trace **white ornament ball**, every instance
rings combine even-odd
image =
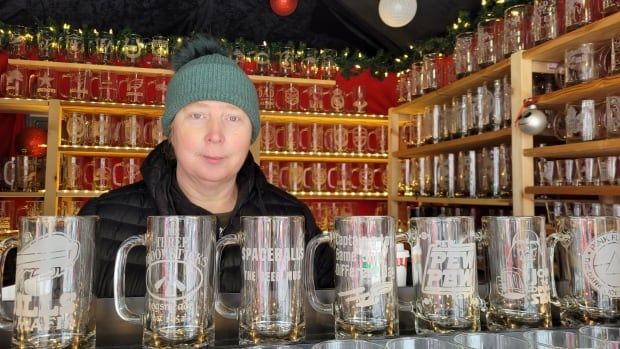
[[[414,17],[417,11],[417,4],[416,0],[380,0],[378,11],[381,19],[387,26],[398,28],[407,25]]]

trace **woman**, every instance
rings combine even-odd
[[[168,138],[149,153],[141,168],[142,181],[111,191],[88,202],[80,211],[80,215],[96,215],[100,217],[100,226],[97,236],[97,261],[95,269],[95,289],[98,297],[113,297],[113,270],[116,253],[122,241],[132,235],[143,234],[146,229],[146,217],[157,215],[216,215],[218,224],[218,237],[240,231],[240,217],[248,215],[305,215],[307,240],[320,232],[307,206],[299,200],[268,182],[249,152],[250,146],[257,138],[260,128],[260,116],[256,91],[252,82],[213,39],[198,36],[179,51],[174,60],[175,73],[171,79],[167,93],[165,110],[161,120],[164,131]],[[145,249],[133,249],[128,259],[125,287],[127,296],[143,296],[145,292]],[[223,253],[220,277],[222,292],[238,292],[241,286],[240,263],[240,252],[238,248],[228,248]],[[318,287],[328,287],[331,283],[332,258],[322,253],[331,253],[326,249],[317,257]]]

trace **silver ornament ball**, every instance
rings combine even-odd
[[[534,104],[526,108],[518,122],[518,125],[521,131],[527,134],[532,135],[537,135],[543,132],[547,126],[547,119],[545,113],[537,108]]]

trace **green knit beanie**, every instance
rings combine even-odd
[[[161,119],[162,127],[166,137],[170,132],[170,126],[178,111],[190,103],[208,100],[226,102],[239,107],[248,115],[252,125],[252,135],[251,142],[253,143],[257,137],[260,129],[260,116],[258,100],[256,90],[252,82],[236,63],[226,56],[224,49],[219,46],[215,40],[200,36],[188,42],[175,56],[174,61],[175,72],[169,84],[166,95],[165,111]]]

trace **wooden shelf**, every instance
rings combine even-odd
[[[620,138],[608,139],[596,141],[582,142],[558,145],[524,149],[524,155],[532,157],[565,158],[578,158],[602,156],[609,156],[620,155]]]
[[[387,126],[388,122],[387,115],[367,114],[341,113],[309,113],[299,112],[271,111],[263,110],[261,113],[261,121],[263,122],[267,121],[284,123],[288,122],[315,123],[332,124],[337,123],[350,126],[355,126],[359,125],[368,126]]]
[[[576,103],[583,99],[587,99],[604,100],[606,96],[612,95],[620,91],[620,75],[613,75],[561,89],[548,94],[543,95],[536,97],[536,105],[540,107],[549,108],[556,108],[563,107],[568,103]]]
[[[557,38],[544,43],[528,50],[523,53],[523,58],[537,61],[558,62],[564,60],[564,53],[565,49],[574,47],[581,43],[592,42],[599,42],[610,39],[617,34],[617,30],[620,22],[620,12],[607,17],[560,36]]]
[[[139,157],[144,158],[153,149],[151,148],[115,147],[111,146],[76,146],[60,145],[58,149],[60,153],[67,155],[78,156],[94,156],[117,157]]]
[[[315,85],[325,87],[329,87],[337,85],[335,80],[311,79],[303,78],[281,77],[271,76],[249,75],[249,78],[255,83],[260,83],[271,82],[275,84],[289,84],[291,83],[298,86],[308,86]]]
[[[511,128],[506,128],[498,131],[488,132],[482,134],[441,142],[436,144],[426,145],[414,148],[407,149],[394,152],[393,155],[398,158],[407,158],[416,157],[467,150],[493,145],[498,145],[505,142],[509,142],[511,138]]]
[[[120,103],[75,101],[69,101],[63,100],[60,102],[63,112],[101,113],[117,115],[126,115],[137,114],[142,116],[161,117],[164,111],[164,106],[158,105],[136,104]]]
[[[0,197],[24,198],[31,198],[29,197],[36,198],[40,198],[44,197],[44,191],[40,191],[36,192],[0,192]]]
[[[451,198],[429,197],[408,197],[398,196],[393,199],[398,202],[409,202],[428,203],[448,205],[461,205],[484,206],[512,206],[512,200],[505,198]]]
[[[311,199],[312,200],[386,200],[388,195],[387,192],[309,192],[302,191],[298,192],[288,192],[292,195],[296,196],[298,199],[307,200]]]
[[[533,194],[562,195],[582,195],[605,196],[620,196],[620,186],[536,186],[532,187],[525,187],[524,192],[527,194]]]
[[[129,74],[136,73],[149,76],[172,76],[173,71],[168,69],[154,68],[145,68],[129,66],[99,65],[100,64],[80,63],[45,61],[13,59],[9,59],[9,64],[29,68],[48,68],[67,71],[74,70],[107,71],[123,74]],[[255,83],[272,82],[278,84],[285,84],[292,83],[296,85],[315,85],[327,87],[336,85],[335,80],[328,80],[282,77],[249,75],[249,78]]]
[[[43,114],[47,115],[49,110],[49,103],[47,100],[35,99],[28,99],[6,98],[0,98],[0,113],[15,113],[38,114]]]
[[[57,195],[57,197],[62,198],[90,198],[97,197],[108,191],[83,190],[58,190]]]
[[[376,163],[387,163],[388,159],[386,153],[381,154],[377,153],[376,154],[366,153],[331,153],[327,152],[323,153],[301,152],[279,152],[275,151],[271,152],[263,151],[260,156],[260,161],[295,161],[318,162],[353,162]]]
[[[453,97],[457,97],[466,93],[468,89],[472,89],[482,85],[485,82],[500,78],[510,73],[510,59],[505,59],[478,72],[458,80],[442,88],[419,97],[412,101],[390,109],[390,113],[414,114],[423,112],[425,107],[443,103],[450,102]]]

